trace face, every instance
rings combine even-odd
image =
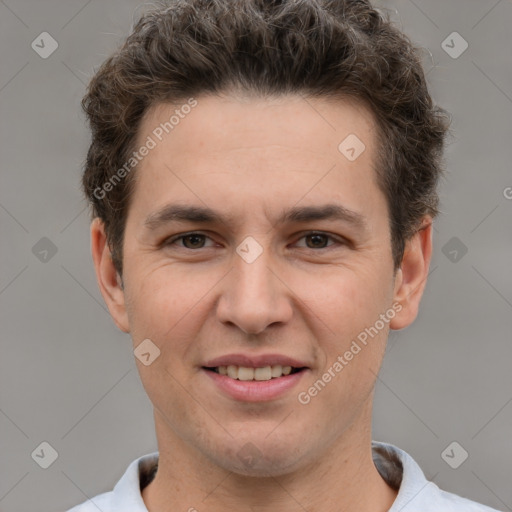
[[[155,144],[137,166],[135,188],[127,219],[123,252],[123,288],[116,284],[100,224],[93,224],[93,244],[100,287],[118,327],[131,334],[134,350],[146,339],[147,365],[136,359],[141,379],[156,412],[157,432],[194,447],[207,460],[227,470],[243,474],[282,474],[304,466],[335,445],[341,437],[367,425],[374,383],[383,355],[389,328],[400,328],[411,322],[416,313],[417,293],[428,255],[421,238],[406,251],[404,268],[394,273],[387,204],[375,177],[376,132],[371,112],[356,103],[285,96],[278,99],[267,99],[200,96],[167,134],[154,130],[170,119],[178,106],[159,104],[147,112],[139,131],[140,146],[151,138]],[[353,133],[365,147],[359,153]],[[352,143],[338,148],[349,135]]]

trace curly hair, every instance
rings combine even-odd
[[[170,0],[158,4],[142,15],[121,47],[104,62],[91,80],[82,102],[92,133],[82,180],[83,190],[92,207],[92,216],[102,219],[115,268],[122,277],[122,249],[126,219],[134,184],[134,171],[108,188],[102,185],[109,183],[133,152],[141,120],[149,108],[160,102],[176,103],[201,94],[218,94],[239,90],[262,96],[288,94],[325,98],[353,98],[370,108],[376,119],[378,145],[376,159],[377,183],[386,198],[389,212],[392,250],[395,269],[401,265],[406,241],[419,229],[422,218],[427,214],[435,217],[438,213],[437,185],[443,172],[443,149],[450,116],[443,108],[435,105],[428,91],[419,50],[392,22],[388,16],[373,8],[368,0]]]

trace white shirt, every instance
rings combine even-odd
[[[398,494],[389,512],[498,512],[497,510],[442,490],[435,484],[427,480],[419,466],[409,454],[391,444],[372,441],[372,448],[374,462],[380,474],[390,486],[398,489]],[[68,512],[133,512],[148,512],[141,495],[141,489],[150,482],[155,474],[159,453],[154,452],[134,460],[127,469],[112,491],[101,494],[67,511]]]

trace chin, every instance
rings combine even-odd
[[[223,450],[214,458],[216,464],[222,467],[226,470],[241,476],[260,477],[275,477],[290,473],[300,468],[303,462],[304,452],[304,445],[302,443],[288,439],[288,443],[284,443],[282,439],[276,439],[271,442],[263,437],[259,441],[254,437],[254,441],[249,440],[236,443],[232,443],[230,447]]]

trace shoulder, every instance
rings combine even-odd
[[[114,512],[115,509],[112,508],[112,502],[113,490],[99,495],[80,504],[75,506],[66,512],[98,512],[99,509],[103,512]]]
[[[403,512],[415,511],[416,512],[437,512],[441,510],[444,512],[500,512],[494,509],[480,503],[464,498],[460,496],[443,490],[430,481],[425,487],[424,490],[410,500],[410,504],[403,508]]]
[[[448,512],[500,512],[495,509],[489,507],[454,494],[440,489],[438,488],[434,491],[432,500],[435,507],[441,506]]]
[[[150,480],[158,463],[158,452],[154,452],[138,458],[132,461],[112,491],[106,492],[98,495],[68,510],[67,512],[99,512],[126,512],[127,509],[131,512],[148,512],[142,499],[141,490]]]
[[[495,509],[440,489],[435,483],[428,481],[417,463],[408,453],[393,445],[373,441],[372,446],[374,453],[374,460],[379,471],[385,480],[398,489],[398,495],[389,512],[500,512]]]

